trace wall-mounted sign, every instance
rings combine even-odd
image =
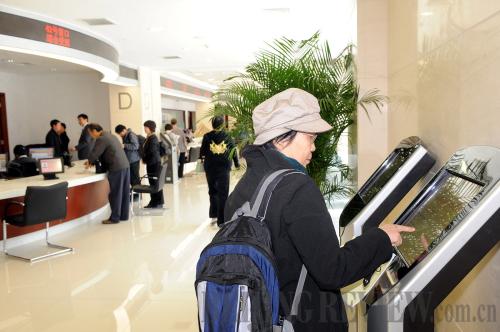
[[[119,109],[122,110],[130,109],[132,105],[132,97],[130,93],[124,92],[119,92],[118,95]]]
[[[166,88],[180,91],[203,97],[210,98],[211,98],[213,94],[212,92],[195,87],[182,83],[169,79],[161,77],[160,83],[161,87],[165,87]]]

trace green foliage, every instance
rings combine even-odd
[[[303,89],[314,95],[319,101],[322,118],[334,127],[332,131],[319,135],[316,141],[316,150],[307,171],[327,198],[351,193],[347,182],[352,171],[338,159],[337,146],[341,134],[354,122],[358,105],[366,111],[368,105],[372,104],[379,108],[384,103],[384,97],[380,96],[376,90],[370,91],[360,98],[358,86],[356,82],[356,71],[352,45],[347,46],[338,56],[333,57],[327,42],[320,42],[319,33],[315,33],[310,39],[299,41],[283,38],[276,40],[258,53],[255,61],[246,67],[246,73],[227,79],[221,88],[214,94],[214,107],[210,115],[227,115],[235,120],[234,127],[231,133],[241,147],[252,143],[255,138],[252,123],[252,111],[257,105],[274,95],[291,87]]]

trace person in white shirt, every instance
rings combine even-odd
[[[179,179],[183,177],[184,164],[186,160],[187,145],[187,140],[186,135],[182,129],[177,126],[177,121],[174,117],[174,119],[171,119],[171,124],[173,128],[172,131],[175,134],[179,136],[178,141],[178,145],[177,145],[179,153],[178,173],[178,177]]]

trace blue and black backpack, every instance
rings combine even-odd
[[[293,174],[304,174],[295,170],[279,170],[263,178],[252,198],[251,202],[247,202],[236,211],[231,220],[226,222],[214,237],[211,243],[203,250],[197,265],[195,288],[198,302],[199,328],[201,332],[248,332],[252,331],[267,332],[293,332],[292,322],[297,313],[307,271],[303,265],[290,313],[287,317],[279,317],[279,287],[274,255],[273,256],[270,231],[265,221],[266,212],[274,189],[284,177]]]

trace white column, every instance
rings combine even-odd
[[[357,6],[357,26],[358,30],[357,39],[358,52],[357,56],[358,80],[361,95],[370,89],[378,89],[382,95],[388,96],[388,29],[389,25],[388,18],[388,0],[359,0]],[[357,143],[358,183],[360,187],[384,159],[388,152],[388,136],[387,129],[388,123],[387,104],[379,111],[374,107],[370,107],[368,116],[362,108],[358,108],[357,125]]]
[[[160,76],[159,72],[155,71],[148,67],[139,67],[139,82],[141,90],[142,119],[142,122],[149,120],[155,121],[159,130],[162,122],[161,100],[160,83]]]

